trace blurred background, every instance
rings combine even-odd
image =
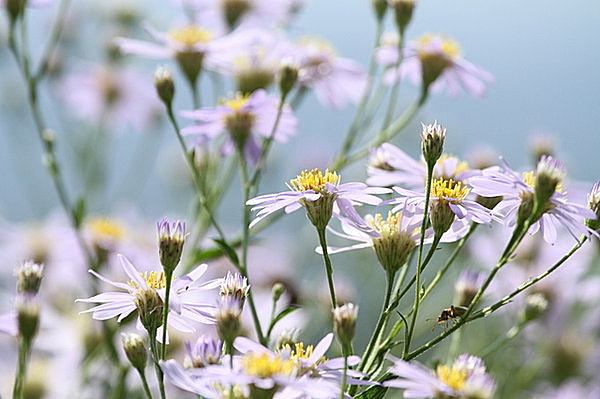
[[[600,130],[595,120],[600,113],[600,49],[595,43],[600,34],[600,3],[590,0],[573,3],[551,0],[458,1],[420,0],[406,35],[410,40],[428,32],[445,34],[459,42],[464,57],[495,76],[482,100],[464,93],[454,98],[443,93],[430,96],[429,102],[394,142],[415,158],[419,155],[420,122],[440,121],[447,129],[446,151],[464,158],[490,153],[501,155],[516,169],[530,169],[533,164],[532,145],[551,143],[557,156],[565,162],[570,178],[586,190],[600,177]],[[144,249],[135,253],[145,262],[156,263],[154,222],[164,216],[189,220],[192,211],[190,179],[180,148],[154,96],[153,75],[157,65],[165,65],[176,73],[175,110],[191,109],[191,95],[173,62],[129,56],[124,61],[135,78],[127,79],[127,92],[150,110],[145,121],[113,122],[128,115],[90,117],[66,100],[70,92],[85,86],[87,82],[68,79],[91,72],[114,57],[113,38],[120,36],[148,39],[142,27],[145,22],[164,32],[185,18],[177,4],[163,1],[91,1],[73,3],[64,32],[64,39],[50,78],[42,83],[41,107],[50,127],[56,132],[58,157],[67,181],[67,191],[72,199],[85,197],[89,217],[115,219],[126,229],[128,245]],[[0,237],[3,299],[10,295],[15,258],[31,251],[31,230],[42,231],[34,245],[52,248],[68,259],[73,242],[48,242],[65,229],[57,196],[41,160],[41,150],[27,104],[25,86],[5,45],[6,20],[2,20],[0,59],[0,151]],[[286,281],[291,302],[300,297],[309,304],[327,300],[322,261],[314,251],[318,239],[301,212],[281,219],[261,234],[251,253],[251,273],[267,291],[273,281]],[[355,109],[353,105],[337,111],[321,106],[310,93],[297,111],[300,133],[287,144],[275,144],[259,193],[284,191],[286,182],[304,168],[325,168],[340,146]],[[341,55],[355,60],[366,68],[373,46],[375,24],[369,0],[306,0],[289,30],[291,37],[317,36],[330,41]],[[375,323],[385,279],[371,252],[363,251],[335,256],[334,263],[341,296],[360,304],[359,328],[367,330]],[[500,397],[525,397],[514,392],[533,392],[535,377],[559,384],[568,379],[561,370],[543,370],[543,364],[530,365],[524,358],[540,348],[515,346],[489,365],[503,387],[513,376],[510,369],[517,363],[532,374],[518,377],[526,380],[500,391]],[[464,332],[462,349],[476,354],[515,323],[510,317],[482,321]],[[422,314],[430,320],[419,327],[420,342],[441,332],[435,320],[450,303],[457,270],[440,289],[441,294],[425,306]],[[543,345],[565,350],[557,354],[556,363],[564,366],[581,352],[595,355],[581,363],[585,368],[599,360],[594,330],[589,347],[573,349],[569,344],[577,341],[577,327]],[[42,50],[57,7],[30,9],[31,50],[34,55]],[[241,194],[238,180],[234,180],[217,214],[229,234],[239,231]],[[310,306],[300,319],[316,321],[305,326],[305,335],[316,341],[327,328],[329,315],[317,306]],[[342,172],[343,181],[363,181],[366,176],[366,160]],[[418,89],[407,84],[401,86],[399,106],[407,107],[418,96]],[[492,261],[477,253],[463,259],[461,263],[485,269]],[[494,253],[494,235],[478,240],[477,251]],[[357,337],[357,347],[364,346],[368,335]],[[444,361],[444,348],[430,358]],[[597,262],[594,254],[588,254],[581,262]],[[442,261],[451,249],[445,248],[438,255]],[[509,364],[501,361],[515,356],[521,359]],[[209,90],[210,83],[206,77],[201,84]],[[322,298],[314,292],[321,284]],[[585,317],[593,324],[595,315]]]

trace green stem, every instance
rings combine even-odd
[[[395,110],[400,87],[401,79],[398,77],[391,91],[389,104],[385,119],[384,118],[383,128],[387,127],[393,116]],[[396,70],[399,69],[403,59],[404,36],[403,32],[399,31],[398,50],[398,59],[394,67]]]
[[[142,383],[147,399],[153,399],[151,391],[148,385],[148,384],[144,369],[138,369],[138,372],[140,376]]]
[[[345,398],[345,394],[347,382],[348,357],[347,351],[348,350],[344,349],[344,367],[342,376],[341,385],[340,399],[344,399]]]
[[[408,352],[416,323],[420,301],[420,281],[422,269],[422,258],[424,241],[426,229],[425,227],[427,224],[432,181],[433,171],[435,164],[434,162],[429,162],[428,165],[426,187],[424,210],[420,239],[416,273],[415,290],[415,298],[413,308],[413,314],[404,348],[404,357]]]
[[[371,362],[370,356],[377,343],[382,332],[383,327],[388,315],[386,311],[389,306],[395,275],[394,273],[388,272],[386,274],[386,290],[381,313],[380,313],[378,321],[363,355],[361,362],[358,367],[358,370],[364,371],[369,369]]]
[[[25,382],[26,376],[27,366],[29,358],[30,346],[30,342],[22,337],[19,338],[18,360],[13,391],[13,399],[23,399],[23,390]]]
[[[153,361],[155,366],[156,376],[158,381],[161,399],[166,399],[166,395],[164,383],[164,375],[160,367],[159,362],[160,356],[159,352],[156,339],[156,330],[152,331],[148,330],[148,334],[150,343],[151,352],[153,357]]]
[[[171,283],[173,275],[172,271],[165,274],[165,284],[166,282],[165,291],[165,299],[163,311],[163,320],[162,324],[163,328],[162,335],[161,360],[164,360],[166,356],[167,340],[168,320]]]
[[[333,279],[333,269],[331,261],[329,256],[328,251],[326,240],[326,231],[323,227],[323,229],[317,229],[319,240],[323,253],[324,264],[325,266],[332,306],[332,310],[337,307],[337,302],[334,284]]]
[[[527,319],[524,318],[517,323],[517,324],[507,331],[507,332],[488,347],[486,349],[480,356],[482,358],[487,358],[508,343],[513,339],[520,334],[520,333],[528,323]]]
[[[45,48],[36,73],[34,75],[36,79],[42,78],[46,73],[54,55],[54,52],[61,38],[64,28],[66,24],[65,21],[70,4],[70,0],[61,0],[50,38]]]

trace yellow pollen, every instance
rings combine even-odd
[[[402,213],[400,212],[394,214],[390,211],[388,214],[387,219],[383,219],[382,215],[378,213],[373,216],[368,222],[371,227],[384,238],[392,238],[399,234],[400,221],[402,217]]]
[[[245,106],[248,102],[251,95],[252,94],[243,94],[238,92],[234,97],[228,100],[223,100],[222,99],[221,104],[235,111],[238,111]]]
[[[336,186],[340,183],[340,176],[335,172],[330,172],[327,168],[324,174],[318,169],[314,169],[310,171],[306,170],[301,172],[296,178],[291,180],[287,185],[291,190],[301,192],[312,190],[318,193],[322,193],[326,192],[326,184],[329,183]]]
[[[256,353],[250,353],[243,356],[241,360],[242,367],[245,373],[251,375],[261,378],[268,378],[277,374],[292,375],[296,369],[296,363],[290,359],[283,359],[280,355],[271,356],[267,353],[258,354]]]
[[[444,154],[437,160],[436,164],[441,170],[441,176],[439,177],[453,178],[457,175],[464,172],[470,170],[467,162],[463,161],[452,155]],[[453,175],[446,174],[446,170],[442,169],[444,162],[449,159],[456,159],[457,161],[456,167],[452,174]]]
[[[455,204],[461,202],[469,194],[470,190],[469,188],[462,185],[462,182],[456,182],[452,179],[439,178],[439,179],[433,181],[431,189],[431,196],[439,197],[439,200],[444,201],[450,202]],[[445,198],[451,198],[449,200]]]
[[[417,40],[418,47],[418,51],[421,55],[425,55],[431,53],[431,51],[428,47],[435,41],[441,41],[441,44],[440,48],[443,54],[452,59],[460,57],[461,53],[460,47],[457,42],[449,38],[439,35],[430,34],[426,34]]]
[[[166,281],[165,276],[163,271],[159,272],[154,271],[150,272],[144,272],[139,274],[145,281],[149,289],[161,289],[166,288]],[[129,281],[128,284],[133,287],[139,290],[141,289],[138,284],[133,281]]]
[[[534,171],[529,171],[531,172],[527,172],[523,173],[522,178],[523,178],[523,182],[532,189],[535,190],[535,186],[536,176]],[[562,192],[563,192],[563,188],[562,184],[558,183],[556,187],[555,191]]]
[[[457,391],[462,389],[464,385],[468,375],[466,370],[454,367],[450,367],[445,365],[439,365],[436,370],[437,377],[448,386]]]
[[[198,44],[206,43],[212,40],[213,36],[211,32],[205,29],[200,28],[195,26],[190,25],[184,27],[171,30],[168,35],[171,39],[181,44],[188,46],[192,46]]]
[[[94,236],[101,238],[106,238],[115,240],[119,240],[124,237],[125,233],[123,226],[117,222],[113,220],[105,218],[95,218],[88,221],[87,224]]]

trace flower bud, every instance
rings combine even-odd
[[[426,161],[429,166],[435,165],[436,161],[439,159],[443,152],[446,129],[435,122],[429,125],[422,124],[422,130],[421,137],[422,141],[421,146],[423,155]]]
[[[544,294],[537,292],[539,293],[534,293],[527,296],[525,308],[523,309],[521,317],[526,321],[531,321],[536,319],[540,317],[547,309],[549,304],[547,299]]]
[[[145,347],[144,340],[138,334],[132,333],[127,334],[123,333],[121,335],[123,347],[127,357],[134,368],[140,371],[140,372],[144,370],[146,365],[147,359],[147,352]]]
[[[247,278],[238,273],[232,273],[228,271],[226,276],[220,286],[220,290],[219,294],[223,297],[233,297],[243,306],[245,300],[248,294],[250,287]]]
[[[159,246],[159,254],[160,260],[166,275],[171,275],[180,261],[185,240],[185,222],[177,221],[171,225],[167,219],[165,217],[157,223]]]
[[[31,342],[37,333],[39,325],[39,306],[37,302],[33,297],[26,296],[21,299],[17,305],[17,322],[19,335],[27,342]]]
[[[600,181],[594,184],[589,194],[588,193],[587,207],[591,210],[596,214],[596,219],[586,219],[584,224],[591,229],[596,231],[600,230]]]
[[[259,69],[254,68],[250,69],[247,69],[237,72],[235,78],[238,91],[244,94],[250,94],[260,89],[266,89],[273,83],[274,75],[272,71],[267,69]]]
[[[373,217],[367,219],[367,224],[375,230],[381,236],[372,238],[373,247],[379,262],[386,272],[394,274],[406,263],[408,257],[416,244],[410,234],[401,230],[400,225],[401,225],[402,213],[395,213],[389,212],[387,219],[383,219],[381,215],[377,214]]]
[[[386,13],[388,8],[388,4],[387,0],[372,0],[372,3],[375,14],[377,20],[380,21],[382,20]]]
[[[286,290],[284,285],[278,282],[273,285],[272,290],[272,294],[273,302],[277,303],[281,297]]]
[[[23,294],[29,294],[34,295],[38,293],[43,274],[44,265],[37,264],[31,261],[26,261],[16,270],[17,288],[17,292]]]
[[[241,317],[242,307],[239,301],[235,297],[229,296],[221,296],[215,314],[215,318],[217,322],[217,331],[220,338],[227,346],[232,345],[236,337],[240,335],[241,329]]]
[[[137,308],[141,323],[145,327],[148,332],[155,332],[162,323],[164,307],[163,301],[155,289],[148,289],[146,290],[139,290],[136,294],[134,302]]]
[[[554,156],[556,144],[554,139],[550,136],[541,134],[538,134],[530,138],[529,143],[529,147],[530,151],[536,165],[540,161],[542,157],[547,156]]]
[[[542,156],[537,165],[535,176],[535,199],[538,212],[543,212],[548,201],[554,193],[564,177],[565,173],[563,164],[550,156]]]
[[[465,269],[460,273],[459,277],[454,286],[454,298],[453,302],[456,306],[463,307],[468,307],[483,284],[484,278],[482,273],[469,269]]]
[[[171,72],[167,69],[163,67],[158,67],[154,75],[154,82],[157,93],[162,102],[169,108],[171,107],[174,96],[175,90],[173,79]]]
[[[282,98],[286,97],[296,84],[298,77],[298,65],[288,59],[284,59],[281,64],[279,71],[278,80],[279,89],[281,93]]]
[[[25,9],[28,0],[6,0],[5,6],[10,20],[12,24],[22,15]]]
[[[404,35],[404,31],[412,19],[413,11],[415,7],[415,0],[388,0],[389,4],[394,10],[395,21],[400,35]]]
[[[521,198],[521,202],[517,211],[517,216],[516,220],[518,225],[522,225],[524,222],[532,216],[534,205],[534,194],[529,191],[524,190],[519,193],[519,197]]]
[[[218,364],[220,361],[222,353],[222,343],[220,340],[216,340],[207,336],[201,335],[193,345],[189,341],[185,343],[187,354],[184,361],[184,367],[189,368],[203,368],[210,365]]]
[[[337,307],[332,310],[333,314],[334,332],[337,338],[342,345],[343,346],[350,346],[354,337],[358,310],[358,306],[351,303],[347,303],[342,306]]]

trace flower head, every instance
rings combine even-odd
[[[162,218],[157,224],[159,247],[159,255],[162,266],[166,273],[171,274],[179,263],[183,250],[185,239],[185,222],[179,221],[179,220],[171,224],[166,218]]]
[[[181,130],[183,134],[196,137],[198,143],[202,143],[208,140],[213,139],[225,131],[230,134],[222,149],[223,154],[229,154],[233,148],[237,148],[250,161],[256,162],[261,154],[261,149],[255,135],[259,135],[265,138],[272,138],[279,142],[286,142],[289,137],[296,134],[297,121],[289,107],[284,106],[276,131],[272,132],[277,117],[279,101],[277,97],[268,94],[263,90],[259,90],[249,94],[238,93],[234,96],[224,100],[217,107],[181,112],[184,117],[196,120],[195,124]]]
[[[521,174],[511,169],[504,160],[502,166],[485,169],[480,175],[471,177],[467,180],[473,192],[484,197],[490,197],[503,196],[502,201],[493,209],[504,214],[504,220],[507,225],[512,226],[519,220],[523,221],[529,218],[533,218],[530,230],[531,234],[541,229],[545,241],[552,244],[557,240],[557,226],[562,225],[577,240],[582,233],[588,236],[596,233],[584,224],[584,219],[595,219],[595,213],[587,207],[571,202],[562,186],[555,180],[563,173],[558,171],[558,164],[553,162],[542,167],[541,171],[548,174],[542,179],[551,178],[557,183],[551,185],[555,187],[553,192],[544,205],[538,211],[538,215],[533,215],[533,206],[536,194],[538,179],[536,175],[537,171]]]
[[[287,214],[304,207],[306,209],[308,218],[318,229],[325,228],[332,216],[343,214],[355,220],[361,220],[352,204],[363,203],[378,205],[382,200],[371,194],[382,194],[390,191],[386,189],[370,187],[363,183],[350,183],[340,184],[341,178],[337,173],[328,170],[324,173],[317,169],[304,171],[294,179],[289,182],[288,187],[290,191],[259,196],[247,201],[246,205],[254,205],[253,210],[260,210],[251,225],[251,227],[267,216],[280,209],[284,209]]]
[[[587,226],[596,231],[600,229],[600,182],[596,182],[593,186],[588,195],[587,203],[587,207],[595,213],[596,217],[594,218],[588,218],[585,222]]]
[[[405,50],[403,60],[399,68],[394,68],[399,58],[398,46],[389,40],[378,48],[378,62],[391,67],[384,76],[384,81],[388,84],[393,84],[399,79],[407,78],[415,84],[421,84],[435,92],[445,90],[451,95],[457,95],[461,88],[467,92],[477,97],[482,97],[485,92],[485,82],[493,81],[492,75],[462,58],[459,45],[453,40],[441,35],[427,34],[413,42],[409,42]]]
[[[35,295],[38,291],[42,280],[43,274],[44,266],[31,261],[27,261],[22,263],[16,271],[17,283],[17,292],[26,294]]]
[[[396,375],[400,378],[383,382],[386,386],[404,389],[404,396],[414,398],[433,398],[440,399],[449,397],[466,399],[475,398],[485,399],[493,396],[496,385],[494,380],[487,372],[482,360],[471,355],[463,354],[456,359],[452,365],[439,365],[434,372],[417,363],[411,363],[389,356],[394,363],[389,372]]]
[[[202,368],[209,365],[220,364],[222,353],[222,342],[204,335],[201,335],[193,344],[189,341],[185,343],[187,355],[184,362],[184,366],[187,368]]]
[[[131,262],[123,256],[119,255],[121,266],[129,279],[128,283],[116,282],[108,279],[92,270],[88,271],[95,276],[106,283],[123,290],[119,292],[107,292],[85,299],[77,299],[78,302],[100,303],[98,305],[81,313],[91,312],[94,319],[99,320],[106,320],[115,317],[120,322],[137,309],[142,322],[150,327],[158,327],[162,321],[162,305],[164,301],[166,282],[164,272],[139,272]],[[212,314],[215,306],[200,303],[190,296],[195,292],[217,288],[221,284],[221,279],[211,280],[203,283],[199,280],[207,269],[207,265],[200,265],[186,275],[176,278],[172,282],[168,314],[169,326],[183,332],[195,332],[192,322],[198,322],[212,325],[214,321]],[[160,332],[157,336],[161,336]]]
[[[434,165],[441,156],[442,155],[445,138],[446,129],[435,122],[432,124],[422,124],[421,145],[423,155],[428,165]]]

